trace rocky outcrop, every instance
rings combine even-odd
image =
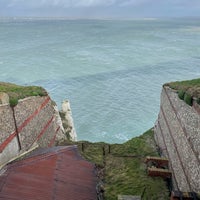
[[[75,129],[73,120],[72,115],[71,109],[70,106],[70,102],[67,100],[66,100],[62,102],[62,111],[61,109],[60,114],[62,119],[62,123],[66,134],[69,135],[70,138],[69,139],[73,141],[77,141],[77,135]]]
[[[176,91],[170,88],[165,86],[162,90],[161,97],[161,102],[159,115],[154,127],[155,139],[160,150],[162,156],[168,157],[170,161],[170,167],[173,172],[173,188],[184,192],[188,192],[192,191],[196,192],[200,192],[200,106],[194,98],[193,103],[191,107],[183,101],[179,99]]]

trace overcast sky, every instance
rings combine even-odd
[[[41,17],[58,17],[81,18],[125,18],[158,17],[173,17],[200,16],[200,0],[0,0],[0,16],[27,16],[34,17],[32,16]]]

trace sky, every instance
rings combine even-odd
[[[150,17],[148,18],[161,17],[196,17],[200,16],[200,0],[0,0],[0,17],[56,17],[79,18],[143,18]]]

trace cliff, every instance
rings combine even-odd
[[[61,109],[60,114],[62,121],[62,125],[63,123],[64,130],[66,134],[69,138],[68,139],[73,141],[77,141],[77,136],[73,120],[72,115],[70,104],[71,103],[67,100],[64,100],[62,103],[62,111]]]
[[[57,141],[65,139],[65,135],[64,130],[60,116],[56,105],[51,99],[47,92],[43,92],[41,96],[34,92],[39,88],[34,88],[34,90],[30,90],[30,88],[23,87],[21,92],[20,86],[12,85],[11,83],[12,89],[8,89],[8,94],[4,91],[0,91],[0,135],[0,166],[5,164],[14,158],[36,147],[50,147],[55,145]],[[5,89],[4,85],[0,84],[0,90]],[[25,98],[20,99],[22,93],[25,94]],[[26,94],[26,90],[30,92],[33,96]],[[6,83],[6,88],[8,85]]]
[[[162,156],[169,158],[170,166],[169,166],[173,173],[172,184],[174,190],[178,190],[184,192],[200,192],[200,113],[199,96],[199,92],[195,93],[192,87],[186,88],[182,87],[181,89],[182,93],[188,92],[190,99],[185,97],[181,99],[180,90],[171,89],[167,84],[163,86],[161,96],[160,111],[156,122],[154,127],[154,131],[155,139],[159,149]]]

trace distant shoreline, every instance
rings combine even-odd
[[[107,17],[97,18],[99,17],[94,18],[90,18],[74,17],[39,17],[35,16],[31,17],[25,16],[7,16],[3,17],[0,17],[0,22],[3,21],[50,21],[54,20],[57,21],[78,20],[89,20],[109,21],[146,21],[163,20],[182,20],[189,19],[193,20],[196,19],[200,19],[200,17],[163,17],[158,18],[156,17],[146,17],[142,18],[138,17],[134,18],[111,18]]]

